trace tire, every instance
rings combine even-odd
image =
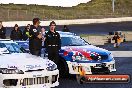
[[[64,60],[61,56],[59,59],[58,66],[57,64],[59,71],[59,73],[61,78],[65,78],[69,77],[69,69],[67,64],[65,60],[65,58]]]

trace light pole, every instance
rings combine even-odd
[[[112,8],[114,14],[115,11],[115,0],[112,0]]]

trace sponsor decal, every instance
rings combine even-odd
[[[84,82],[89,83],[129,83],[130,81],[130,76],[128,75],[85,75],[84,78],[85,78]]]
[[[26,68],[30,70],[36,68],[40,68],[42,66],[38,65],[26,65]]]
[[[80,66],[72,66],[72,67],[75,72],[79,72],[79,70]]]
[[[88,60],[92,60],[92,56],[93,58],[94,56],[98,58],[98,61],[100,61],[102,57],[97,53],[95,52],[87,51],[86,49],[74,48],[68,48],[67,46],[66,50],[64,53],[65,56],[65,53],[66,52],[74,52],[72,53],[76,56],[85,56]]]
[[[13,69],[17,69],[17,67],[15,66],[8,66],[8,68]]]
[[[34,78],[38,77],[42,77],[42,74],[38,74],[40,75],[33,75]]]

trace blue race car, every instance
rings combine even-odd
[[[80,67],[84,69],[86,74],[107,74],[111,72],[116,71],[115,66],[115,61],[111,53],[107,50],[91,45],[81,38],[79,37],[81,36],[77,36],[74,34],[70,33],[58,32],[60,33],[62,46],[60,51],[59,54],[60,58],[58,68],[60,71],[60,75],[66,76],[68,74],[80,74]],[[28,50],[28,45],[28,41],[15,41],[24,48]],[[27,46],[25,46],[26,44]]]

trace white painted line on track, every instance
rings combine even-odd
[[[112,55],[115,57],[132,57],[132,51],[111,51]]]

